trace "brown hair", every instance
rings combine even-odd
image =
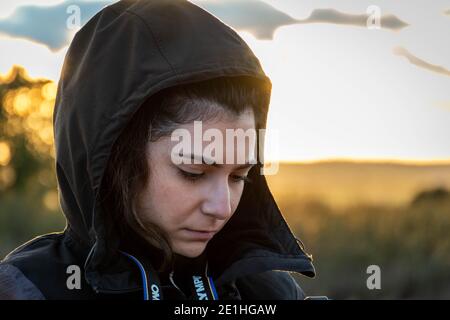
[[[224,115],[236,116],[251,108],[255,116],[256,129],[264,128],[270,99],[270,88],[266,83],[256,79],[240,76],[242,77],[224,77],[195,83],[180,85],[165,89],[153,95],[140,107],[114,144],[110,156],[100,190],[100,195],[103,207],[113,221],[113,232],[119,235],[120,240],[135,238],[142,243],[150,244],[162,250],[162,261],[155,261],[159,264],[158,271],[165,270],[172,262],[173,254],[166,234],[156,225],[143,224],[136,213],[134,206],[140,190],[144,188],[148,181],[149,173],[146,154],[146,146],[149,141],[155,141],[162,137],[170,135],[180,125],[190,123],[196,120],[208,121]]]

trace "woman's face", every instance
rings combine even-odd
[[[187,257],[197,257],[203,252],[208,242],[217,232],[221,230],[232,216],[238,206],[244,187],[244,180],[256,158],[255,153],[256,138],[238,142],[237,138],[233,144],[225,143],[226,129],[232,129],[255,130],[255,125],[253,111],[250,109],[239,116],[225,117],[219,120],[202,122],[202,132],[213,128],[219,130],[224,138],[222,163],[217,165],[205,164],[195,164],[192,160],[178,165],[172,161],[171,154],[175,145],[180,143],[176,141],[171,141],[171,136],[161,138],[155,142],[149,142],[147,148],[147,156],[150,174],[147,186],[140,195],[136,210],[142,223],[151,222],[157,225],[168,235],[171,246],[174,252]],[[180,126],[179,129],[186,129],[194,138],[194,123]],[[202,150],[211,142],[201,140]],[[190,158],[192,154],[197,155],[192,147],[191,155],[183,153],[183,157]],[[245,155],[245,161],[236,157],[239,152]]]

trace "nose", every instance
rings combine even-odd
[[[231,202],[230,191],[229,186],[227,182],[217,182],[214,186],[206,191],[205,199],[202,204],[202,212],[207,215],[219,220],[225,220],[229,218],[232,214],[231,209]]]

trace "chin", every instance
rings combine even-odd
[[[198,243],[192,242],[190,243],[184,243],[177,246],[173,249],[174,252],[180,255],[191,258],[195,258],[201,255],[204,251],[207,243],[200,242]]]

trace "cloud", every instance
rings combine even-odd
[[[77,1],[68,1],[57,5],[49,6],[44,6],[28,5],[19,7],[9,16],[0,20],[0,32],[13,37],[30,40],[44,44],[53,51],[57,51],[67,45],[70,41],[70,35],[74,32],[67,27],[67,22],[73,12],[66,12],[70,5],[74,5],[80,7],[80,21],[82,26],[85,23],[96,13],[109,2],[101,1],[93,1],[87,2],[79,0]]]
[[[307,19],[299,20],[287,14],[260,0],[193,0],[196,4],[210,12],[229,25],[239,31],[247,31],[260,40],[271,40],[277,28],[288,25],[311,23],[328,23],[358,26],[366,26],[367,14],[358,15],[343,13],[333,9],[315,9]],[[78,0],[64,2],[56,5],[39,6],[33,5],[24,5],[19,7],[9,16],[0,20],[0,32],[13,37],[22,38],[46,44],[53,52],[68,45],[74,32],[67,27],[67,21],[71,14],[66,11],[72,4],[79,8],[81,16],[81,26],[106,5],[115,1],[109,0],[88,1]],[[393,30],[404,29],[408,24],[393,15],[386,15],[381,17],[381,27]]]
[[[63,2],[66,0],[13,0],[15,1],[9,0],[2,0],[4,1],[0,1],[0,17],[6,17],[12,14],[17,7],[25,5],[55,5]]]
[[[315,9],[307,19],[299,20],[298,23],[327,23],[357,26],[364,27],[368,26],[367,25],[368,14],[352,14],[340,12],[334,9],[328,8],[325,9]],[[394,15],[390,14],[380,16],[380,27],[386,29],[395,30],[399,30],[405,27],[409,26],[409,24],[403,21]]]
[[[203,1],[196,1],[196,3],[212,13],[236,29],[251,32],[257,39],[272,39],[276,29],[282,26],[296,24],[319,23],[326,23],[365,27],[367,26],[368,14],[351,14],[340,12],[332,8],[320,9],[315,9],[307,19],[296,19],[264,2],[257,0],[223,0],[207,1]],[[380,17],[381,28],[397,31],[410,25],[394,15],[388,14]]]
[[[68,1],[55,5],[40,6],[36,5],[24,5],[17,8],[11,15],[0,20],[0,32],[13,37],[25,39],[45,44],[53,51],[57,51],[67,45],[71,40],[72,31],[66,25],[71,13],[66,13],[69,6],[74,5],[79,8],[81,15],[81,26],[106,5],[115,2],[111,0],[89,1],[76,0]],[[238,30],[248,31],[260,39],[272,39],[274,31],[281,26],[296,23],[295,19],[288,15],[259,0],[220,0],[218,1],[193,1],[198,5],[204,8],[222,20]]]
[[[450,76],[450,70],[449,70],[442,66],[436,65],[429,63],[424,60],[419,58],[412,54],[406,49],[402,47],[396,47],[393,49],[393,53],[397,55],[402,56],[409,60],[410,63],[424,69],[440,74],[447,76]]]
[[[216,0],[214,1],[193,1],[199,6],[210,12],[229,25],[238,30],[243,31],[248,31],[257,38],[263,40],[268,40],[272,39],[276,29],[282,26],[294,24],[298,22],[298,20],[266,3],[258,0]]]

